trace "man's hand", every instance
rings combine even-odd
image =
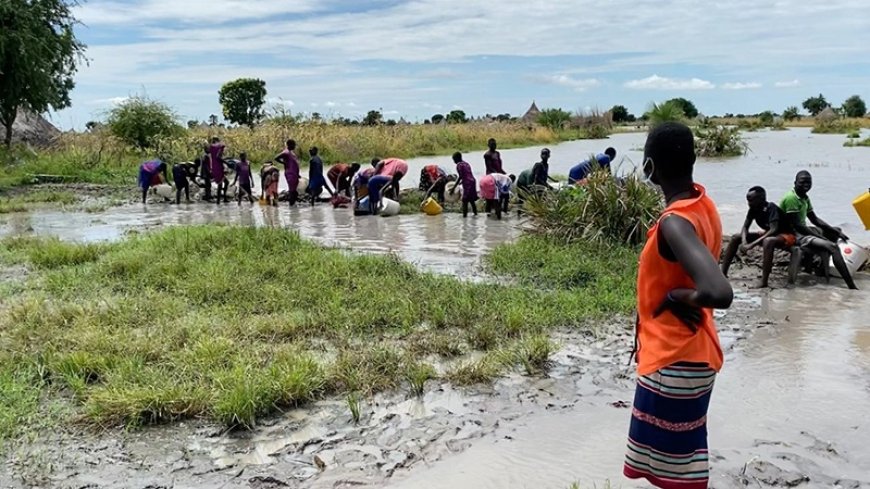
[[[703,317],[701,309],[673,300],[669,294],[654,313],[654,317],[658,317],[666,311],[669,311],[689,328],[693,333],[697,332],[698,327]]]

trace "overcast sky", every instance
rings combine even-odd
[[[172,105],[185,121],[220,113],[216,92],[223,83],[238,77],[256,77],[266,80],[270,105],[281,104],[293,111],[357,117],[372,108],[382,109],[387,118],[418,120],[459,107],[471,115],[509,113],[520,116],[534,99],[540,107],[560,107],[570,110],[626,105],[632,113],[642,113],[650,102],[680,96],[692,99],[703,113],[780,111],[820,92],[836,105],[854,93],[870,99],[870,9],[864,0],[429,0],[402,1],[386,0],[91,0],[77,8],[79,37],[88,44],[89,65],[79,72],[72,107],[52,117],[62,127],[82,127],[128,95],[143,93]]]

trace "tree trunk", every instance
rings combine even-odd
[[[7,149],[11,148],[12,136],[12,124],[10,124],[5,127],[5,132],[4,143]]]
[[[0,116],[0,122],[2,122],[5,127],[4,144],[8,150],[11,146],[12,140],[13,126],[15,121],[17,117],[17,108],[11,110],[11,113],[7,112],[3,112]]]

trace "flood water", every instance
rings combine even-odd
[[[781,469],[817,477],[801,487],[834,487],[837,479],[861,481],[844,487],[870,487],[870,418],[870,302],[867,292],[848,292],[837,282],[833,284],[740,295],[753,315],[725,321],[727,327],[749,338],[728,348],[725,367],[717,382],[710,413],[710,443],[713,450],[714,487],[741,487],[732,480],[748,462],[773,459]],[[175,206],[157,204],[124,206],[97,213],[45,211],[0,216],[0,236],[36,234],[81,241],[118,240],[130,231],[145,231],[166,226],[214,223],[291,228],[321,243],[366,252],[392,252],[427,269],[473,279],[481,255],[519,235],[515,216],[500,222],[483,216],[464,220],[459,215],[354,218],[349,210],[334,210],[326,206],[293,208],[202,204]],[[461,488],[546,487],[564,488],[575,481],[592,488],[610,478],[615,487],[647,487],[621,478],[621,465],[630,412],[610,406],[612,399],[632,400],[632,387],[614,382],[586,396],[567,412],[541,412],[518,419],[510,438],[483,437],[465,451],[432,464],[416,464],[408,474],[396,474],[393,487]],[[816,136],[801,128],[783,132],[747,133],[750,151],[745,157],[722,160],[701,160],[696,169],[696,180],[706,185],[721,211],[726,232],[737,232],[745,214],[745,191],[752,185],[764,185],[773,201],[790,189],[796,171],[807,169],[814,174],[815,186],[811,195],[818,216],[845,229],[858,243],[870,243],[870,234],[863,230],[850,202],[870,185],[870,148],[842,148],[843,136]],[[610,145],[618,148],[624,169],[640,160],[645,134],[618,134],[605,141],[576,141],[552,146],[552,174],[565,174],[573,163]],[[536,161],[540,147],[502,151],[506,169],[517,173]],[[448,164],[448,157],[412,159],[407,186],[415,185],[421,166],[430,163]],[[466,159],[482,170],[481,152],[468,154]],[[863,290],[870,288],[866,273],[858,282]],[[767,326],[754,330],[759,317]]]

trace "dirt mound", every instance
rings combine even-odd
[[[13,143],[23,143],[35,146],[47,146],[62,133],[61,131],[40,115],[27,111],[19,111],[18,115],[13,125]],[[5,127],[0,123],[0,134],[5,135]]]

